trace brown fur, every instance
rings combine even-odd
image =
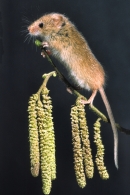
[[[75,73],[75,79],[79,83],[83,80],[83,86],[84,88],[87,82],[87,84],[91,90],[98,89],[105,84],[105,74],[103,69],[99,62],[96,59],[89,48],[87,43],[83,36],[79,33],[74,25],[67,18],[60,14],[47,14],[49,15],[45,15],[36,21],[28,28],[30,33],[31,34],[35,34],[34,33],[39,31],[39,35],[45,40],[43,41],[47,41],[50,47],[50,50],[52,47],[52,54],[59,59],[65,63],[70,71]],[[39,23],[43,23],[43,28],[38,27]]]

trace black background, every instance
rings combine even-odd
[[[40,50],[36,48],[32,42],[25,41],[27,33],[26,28],[30,23],[47,12],[57,12],[65,14],[75,23],[78,28],[86,38],[93,52],[105,69],[107,76],[106,92],[112,108],[115,119],[122,126],[130,129],[130,59],[130,1],[128,0],[75,0],[24,0],[20,1],[12,0],[4,0],[0,2],[0,9],[1,13],[0,18],[0,194],[3,195],[11,194],[16,195],[42,195],[41,182],[41,177],[33,178],[30,173],[29,147],[28,138],[28,128],[27,109],[29,96],[36,93],[42,82],[42,74],[53,70],[50,64],[40,56]],[[71,105],[74,104],[75,97],[66,92],[65,85],[56,78],[52,78],[48,85],[53,102],[54,107],[53,111],[55,125],[56,145],[57,171],[57,178],[53,183],[51,195],[103,195],[130,195],[130,137],[120,132],[119,133],[119,170],[115,169],[113,158],[113,136],[111,128],[109,124],[102,124],[102,136],[105,147],[105,163],[110,175],[110,179],[106,181],[102,181],[95,167],[94,179],[87,180],[87,186],[83,189],[79,188],[76,181],[73,166],[73,159],[71,135],[70,118],[69,114]],[[91,143],[93,151],[93,155],[95,155],[95,146],[93,143],[93,133],[92,126],[97,117],[89,110],[87,110],[87,117],[89,126]],[[106,112],[99,94],[93,103],[101,110],[106,114]],[[89,97],[91,93],[85,92],[85,96]]]

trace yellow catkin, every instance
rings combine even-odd
[[[46,116],[48,124],[49,131],[50,137],[50,159],[51,157],[50,161],[51,171],[51,176],[52,180],[56,179],[56,165],[55,150],[55,139],[54,126],[52,114],[52,102],[50,96],[48,95],[49,91],[47,88],[44,88],[43,92],[42,90],[43,96],[42,94],[43,99],[43,103],[44,109],[46,112]]]
[[[74,166],[76,178],[78,185],[82,188],[84,188],[86,185],[86,180],[84,171],[83,160],[81,144],[79,129],[78,118],[77,106],[75,106],[71,108],[71,118],[72,134],[72,140],[73,148],[74,162]]]
[[[50,194],[52,184],[52,180],[56,178],[56,171],[55,152],[55,147],[54,128],[52,118],[52,109],[51,100],[49,96],[48,97],[48,92],[47,88],[44,88],[43,92],[42,90],[43,103],[40,101],[38,101],[37,108],[37,117],[39,133],[40,145],[39,143],[40,149],[41,174],[42,180],[42,186],[43,192],[45,195]]]
[[[108,179],[109,177],[109,175],[105,166],[104,165],[104,146],[102,142],[100,129],[101,125],[100,120],[101,120],[99,117],[94,125],[94,141],[97,147],[97,151],[95,160],[97,167],[98,170],[101,178],[104,179]]]
[[[92,157],[91,149],[90,145],[89,134],[87,123],[85,110],[84,106],[81,102],[81,100],[79,97],[76,102],[76,103],[78,110],[79,126],[81,135],[82,145],[83,154],[85,170],[86,175],[88,178],[92,178],[94,173],[94,165]]]
[[[40,144],[39,142],[40,152],[40,161],[41,169],[42,185],[43,193],[46,194],[50,194],[51,188],[51,170],[49,164],[49,153],[48,136],[48,131],[46,126],[45,115],[42,103],[40,102],[42,101],[38,101],[37,108],[37,116],[38,126],[39,136]]]
[[[31,96],[29,100],[28,111],[29,117],[28,115],[29,121],[29,136],[30,148],[30,152],[31,168],[31,174],[35,177],[37,177],[39,174],[39,145],[38,131],[37,122],[36,107],[38,96],[39,95],[35,94]]]

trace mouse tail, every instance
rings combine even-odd
[[[102,86],[99,90],[101,96],[104,103],[109,117],[113,132],[114,138],[114,160],[116,168],[118,169],[118,134],[114,118],[109,102],[106,95],[103,87]]]

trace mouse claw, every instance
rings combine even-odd
[[[88,100],[82,100],[84,99],[80,100],[81,103],[85,105],[85,104],[89,104],[92,105],[94,103],[92,101]]]
[[[68,91],[71,95],[72,93],[72,91],[68,86],[66,90],[67,90],[67,93]]]

